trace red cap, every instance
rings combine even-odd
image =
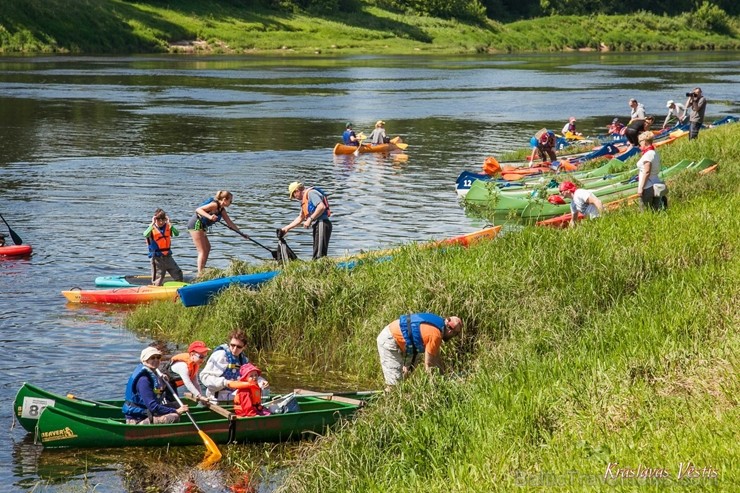
[[[573,193],[575,192],[577,188],[575,184],[574,183],[569,181],[565,181],[560,185],[559,190],[561,193],[567,191]]]
[[[195,341],[190,344],[188,348],[188,352],[192,352],[203,353],[210,351],[210,348],[207,347],[203,341]]]

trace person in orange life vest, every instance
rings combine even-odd
[[[194,341],[189,346],[187,352],[180,353],[172,356],[163,373],[168,376],[170,382],[173,388],[177,391],[183,386],[192,394],[194,399],[198,400],[202,395],[200,384],[198,380],[198,374],[201,365],[210,350],[203,341]]]
[[[177,228],[171,224],[170,220],[164,211],[160,208],[156,209],[151,223],[142,235],[146,238],[151,261],[152,285],[163,286],[165,277],[168,272],[173,280],[182,282],[183,278],[183,273],[173,258],[171,250],[171,242],[172,236],[179,236],[179,232]]]
[[[196,209],[195,214],[189,221],[187,226],[194,244],[198,253],[197,258],[197,264],[198,276],[202,273],[205,268],[211,249],[211,245],[206,233],[212,225],[219,222],[223,219],[227,226],[239,233],[239,229],[226,212],[226,208],[232,204],[233,196],[231,192],[224,190],[219,190],[214,197],[207,199]]]
[[[283,234],[303,223],[304,229],[313,226],[313,259],[317,259],[327,255],[329,243],[332,231],[332,224],[329,219],[331,212],[326,196],[323,191],[315,187],[305,187],[299,182],[292,182],[288,188],[290,199],[301,201],[301,210],[297,217],[288,225],[280,229]]]
[[[234,399],[234,412],[238,417],[259,416],[270,415],[270,411],[262,406],[262,390],[257,380],[261,375],[261,370],[251,363],[248,363],[240,368],[240,377],[238,383],[243,385],[236,387]]]
[[[440,347],[443,341],[447,341],[459,335],[462,329],[462,322],[459,317],[451,316],[446,318],[430,313],[417,313],[409,315],[403,315],[386,326],[377,337],[377,345],[382,370],[387,388],[396,384],[403,378],[409,375],[416,363],[416,358],[419,353],[424,353],[424,365],[426,370],[430,371],[435,368],[441,369]]]
[[[181,415],[189,411],[189,407],[184,405],[177,408],[173,408],[160,404],[163,386],[156,372],[160,363],[162,354],[156,347],[147,347],[140,353],[140,362],[131,375],[127,383],[125,393],[125,402],[122,409],[126,419],[126,424],[157,424],[172,423],[180,420]]]

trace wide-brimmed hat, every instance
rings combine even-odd
[[[676,103],[672,100],[668,100],[666,104],[666,107],[669,108]]]
[[[300,182],[295,181],[295,182],[290,183],[289,187],[288,188],[289,193],[289,197],[292,198],[295,191],[299,189],[302,185]]]
[[[258,376],[261,375],[261,370],[253,364],[252,363],[248,363],[246,364],[241,366],[240,369],[240,378],[244,378],[252,372],[255,371],[257,372]]]
[[[385,122],[381,120],[378,120],[375,124],[376,127],[383,125],[385,125]]]

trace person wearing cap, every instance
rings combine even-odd
[[[343,143],[346,145],[355,146],[359,146],[360,143],[355,133],[352,128],[353,126],[351,122],[347,122],[345,129],[342,136]]]
[[[631,98],[628,102],[628,104],[631,109],[631,113],[629,124],[636,120],[644,120],[646,117],[646,112],[644,107],[642,103],[638,103],[637,99]]]
[[[203,341],[194,341],[189,346],[187,352],[180,353],[173,356],[165,367],[164,372],[168,377],[171,385],[177,392],[182,385],[192,394],[194,399],[198,400],[202,395],[200,384],[198,380],[198,374],[201,365],[210,350]]]
[[[561,132],[566,139],[571,139],[577,136],[581,136],[581,133],[577,132],[576,127],[576,117],[571,116],[568,121],[563,127]]]
[[[128,424],[160,424],[177,422],[182,414],[189,411],[188,405],[184,405],[177,408],[168,407],[160,403],[163,396],[163,386],[156,372],[161,361],[162,354],[159,349],[150,346],[142,350],[140,356],[140,362],[131,375],[127,383],[125,393],[125,400],[122,410]]]
[[[607,134],[615,136],[621,136],[622,132],[625,127],[625,125],[620,122],[618,118],[614,118],[611,123],[611,124],[607,126]]]
[[[375,123],[375,127],[369,138],[372,145],[375,145],[387,143],[391,140],[386,134],[385,127],[384,129],[385,121],[379,120]]]
[[[701,88],[697,87],[692,90],[692,92],[687,94],[688,98],[686,104],[686,109],[691,109],[691,113],[689,119],[690,124],[689,137],[689,141],[697,138],[704,119],[707,101],[705,97],[703,96]]]
[[[659,175],[661,169],[660,156],[656,151],[653,142],[654,136],[652,132],[646,131],[639,136],[642,153],[636,164],[639,172],[638,179],[638,188],[637,192],[641,198],[641,209],[649,208],[653,210],[659,210],[667,208],[667,198],[664,196],[665,192],[665,185]]]
[[[672,100],[668,100],[666,104],[668,111],[667,115],[664,121],[662,128],[664,129],[668,127],[672,119],[676,119],[677,125],[683,124],[686,117],[686,107],[680,103],[676,103]]]
[[[301,208],[299,214],[290,224],[280,229],[281,236],[302,223],[304,228],[313,227],[313,259],[317,259],[327,255],[329,242],[331,237],[333,226],[329,219],[331,212],[325,192],[317,187],[305,187],[301,182],[292,182],[288,188],[290,199],[301,201]]]
[[[424,353],[424,367],[428,372],[442,368],[440,353],[442,343],[450,340],[460,335],[462,328],[462,320],[456,316],[452,316],[445,318],[432,313],[416,313],[401,316],[383,328],[376,340],[381,365],[387,390],[398,383],[412,372],[416,364],[417,355]]]
[[[229,336],[229,343],[220,345],[213,350],[209,359],[200,374],[201,383],[206,387],[206,397],[222,401],[233,399],[233,391],[245,386],[244,382],[240,382],[240,368],[250,362],[244,352],[247,340],[246,336],[243,331],[235,330]],[[260,383],[263,388],[267,388],[269,384],[264,378],[260,377]]]
[[[562,196],[571,200],[570,206],[571,214],[570,226],[573,226],[578,218],[579,213],[589,219],[593,219],[599,216],[603,211],[603,204],[594,193],[587,189],[579,188],[572,181],[565,181],[559,186],[559,191]]]
[[[239,381],[246,384],[246,385],[236,390],[234,398],[234,413],[240,417],[258,416],[271,415],[270,411],[262,406],[263,389],[259,381],[261,374],[261,370],[250,362],[240,368],[240,376]]]
[[[556,161],[557,157],[555,152],[556,140],[554,132],[550,131],[545,128],[543,128],[535,134],[535,135],[530,141],[533,146],[538,152],[539,157],[545,162],[552,162]]]

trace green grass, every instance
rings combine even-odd
[[[483,25],[394,12],[360,1],[361,11],[325,16],[312,16],[306,13],[264,9],[245,2],[242,7],[236,3],[213,0],[179,0],[175,2],[141,2],[118,0],[5,0],[0,11],[0,53],[75,53],[84,54],[117,53],[190,52],[208,54],[238,53],[329,54],[373,53],[382,54],[454,54],[545,51],[594,50],[604,49],[622,51],[723,49],[740,49],[740,27],[737,18],[729,17],[719,33],[692,27],[689,16],[663,17],[645,13],[617,16],[556,16],[504,24],[493,21]]]
[[[336,371],[379,388],[382,384],[374,338],[384,325],[402,313],[425,310],[458,315],[466,322],[462,337],[444,348],[445,375],[419,373],[360,413],[357,419],[323,439],[302,445],[281,491],[302,492],[448,492],[534,490],[545,484],[558,491],[663,491],[667,486],[725,492],[738,482],[738,366],[740,314],[740,263],[738,253],[740,194],[740,124],[702,132],[696,141],[682,141],[662,150],[665,162],[709,156],[720,162],[719,172],[704,176],[687,171],[670,184],[668,212],[652,214],[631,206],[566,231],[530,226],[468,249],[422,250],[408,245],[390,261],[364,264],[352,271],[339,271],[327,259],[312,263],[295,263],[258,293],[232,287],[211,306],[187,309],[167,302],[139,308],[126,321],[136,331],[185,343],[197,338],[217,345],[231,328],[240,327],[249,333],[249,354],[289,354],[312,365],[313,372]],[[666,468],[669,477],[656,480],[603,478],[611,462],[623,467]],[[715,472],[716,479],[677,479],[678,467],[687,461]]]

